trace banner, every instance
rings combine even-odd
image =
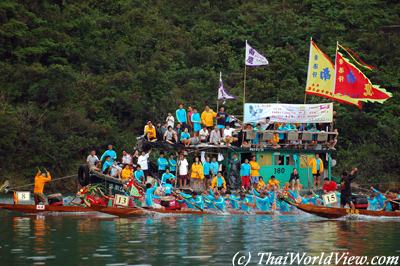
[[[345,95],[335,94],[334,89],[334,77],[335,73],[333,64],[326,54],[322,52],[316,44],[311,40],[310,47],[310,51],[308,71],[306,88],[305,93],[315,95],[322,97],[331,99],[342,103],[351,104],[355,105],[361,108],[361,102],[357,99],[352,99],[350,95]]]
[[[244,104],[244,123],[257,122],[266,118],[269,117],[272,122],[295,123],[331,123],[333,120],[333,103],[315,104],[269,104],[249,103]]]
[[[245,64],[248,66],[257,66],[268,65],[269,63],[267,59],[262,55],[254,49],[249,45],[248,44],[246,39],[246,47],[245,60]]]

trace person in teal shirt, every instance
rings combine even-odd
[[[101,162],[103,162],[106,158],[108,155],[110,158],[111,165],[117,158],[117,155],[115,151],[113,149],[113,145],[109,144],[111,145],[108,145],[108,150],[106,150],[103,154],[100,159]]]
[[[134,173],[134,177],[136,181],[140,184],[143,184],[144,182],[144,176],[145,178],[144,172],[145,171],[141,170],[141,166],[139,165],[137,165],[136,171]]]
[[[251,167],[248,159],[245,159],[245,162],[241,164],[240,173],[241,180],[242,186],[246,189],[248,189],[250,186],[250,177]]]
[[[201,130],[201,118],[199,113],[198,113],[196,108],[194,108],[191,117],[191,121],[193,124],[193,129],[195,138],[196,137],[199,135],[199,131]]]
[[[283,123],[278,127],[278,131],[285,131],[289,130],[289,129],[285,123]],[[279,140],[281,141],[285,139],[285,133],[279,133]]]
[[[241,210],[247,212],[249,212],[251,210],[250,205],[249,207],[250,202],[249,200],[243,192],[241,192],[240,195],[239,203],[240,207]]]
[[[210,162],[210,171],[211,171],[210,175],[212,175],[212,177],[217,175],[219,170],[219,165],[216,158],[214,157],[212,160],[211,164]]]
[[[189,140],[190,138],[190,134],[188,132],[188,128],[185,128],[183,132],[181,134],[180,140],[183,144],[183,140]]]
[[[171,180],[171,184],[173,179],[174,181],[176,177],[171,173],[170,172],[168,168],[166,168],[165,174],[164,172],[161,178],[161,183],[162,185],[166,184],[167,179],[168,180]]]
[[[225,200],[230,202],[231,208],[234,209],[239,209],[239,205],[238,203],[240,199],[239,197],[233,194],[232,195],[230,191],[227,191],[225,195],[226,195],[226,196]]]
[[[109,174],[109,173],[111,169],[111,165],[112,167],[113,163],[111,160],[110,156],[106,156],[105,159],[105,160],[102,166],[102,170],[103,174]]]
[[[167,159],[164,156],[164,152],[160,152],[160,156],[157,161],[159,176],[163,176],[162,175],[165,171],[169,164]]]
[[[177,122],[182,124],[183,127],[185,127],[187,123],[187,113],[183,106],[183,104],[180,104],[179,107],[180,108],[176,110],[176,114]]]
[[[165,184],[163,186],[164,190],[164,194],[167,196],[171,195],[173,190],[173,185],[171,184],[171,180],[169,179],[167,179]]]
[[[269,197],[263,192],[261,192],[259,196],[254,195],[256,204],[256,208],[262,211],[270,211],[271,209],[271,205]]]
[[[225,211],[226,210],[226,206],[224,198],[221,196],[219,192],[216,192],[214,195],[214,203],[215,207],[221,211]]]
[[[174,155],[171,154],[169,160],[168,160],[170,172],[175,173],[176,171],[177,162],[176,161],[174,158]]]
[[[160,197],[155,195],[154,194],[154,193],[158,186],[156,182],[154,186],[153,185],[149,183],[147,184],[146,185],[145,200],[147,207],[153,208],[154,206],[153,198],[154,199],[156,199]]]

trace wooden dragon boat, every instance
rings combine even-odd
[[[142,208],[135,208],[113,207],[100,208],[95,208],[95,210],[104,213],[120,217],[132,217],[141,215],[158,214],[180,214],[203,215],[253,215],[251,214],[258,215],[274,215],[278,212],[270,211],[261,211],[247,212],[239,210],[227,210],[226,212],[222,212],[218,210],[202,210],[188,209],[172,210],[164,209]],[[292,213],[288,213],[278,213],[285,215],[294,214]]]
[[[17,212],[34,214],[35,213],[44,213],[57,212],[64,213],[85,212],[94,212],[95,210],[91,208],[83,206],[64,206],[42,205],[34,205],[14,204],[10,204],[0,203],[0,209],[4,209]]]
[[[298,209],[310,214],[325,218],[331,219],[335,219],[350,215],[361,215],[373,217],[400,217],[400,212],[394,211],[390,212],[386,211],[377,211],[361,209],[357,209],[343,208],[332,207],[318,206],[306,204],[301,204],[295,203],[289,200],[284,198],[284,200],[289,204],[296,207]]]

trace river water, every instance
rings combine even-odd
[[[117,218],[101,214],[69,215],[19,215],[0,209],[0,265],[171,265],[232,265],[232,257],[239,251],[252,254],[249,265],[256,265],[259,261],[258,252],[271,252],[275,255],[283,255],[287,252],[298,251],[316,255],[333,251],[348,252],[352,255],[383,255],[400,256],[400,220],[388,219],[335,220],[331,221],[306,214],[263,216],[250,215],[246,216],[211,216],[165,215],[131,218]]]

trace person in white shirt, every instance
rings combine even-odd
[[[121,160],[123,164],[127,164],[131,165],[132,163],[132,156],[128,153],[125,151],[122,152],[123,157],[122,155],[122,160]]]
[[[178,161],[179,177],[179,182],[180,188],[186,187],[188,184],[188,166],[189,166],[188,162],[183,154],[181,154]]]
[[[225,143],[226,143],[229,147],[233,141],[237,141],[238,139],[233,136],[233,134],[235,130],[234,128],[231,128],[229,124],[227,124],[225,130],[224,129],[224,134],[223,139]]]
[[[174,124],[175,120],[174,115],[173,117],[171,113],[168,113],[168,115],[165,121],[167,122],[167,127],[172,126],[170,127],[174,128]]]
[[[99,159],[96,154],[96,151],[94,150],[93,149],[89,155],[88,154],[87,161],[86,159],[88,165],[90,169],[93,169],[98,170],[98,167]]]
[[[209,142],[212,144],[219,145],[221,140],[221,136],[220,131],[218,128],[218,126],[215,126],[213,130],[211,132]]]
[[[141,154],[138,158],[138,162],[137,162],[141,167],[141,171],[142,169],[145,175],[145,180],[148,175],[148,160],[151,150],[147,153],[144,151],[143,150]]]
[[[206,126],[202,126],[204,127],[199,131],[200,142],[205,143],[208,141],[209,134],[208,130]]]

